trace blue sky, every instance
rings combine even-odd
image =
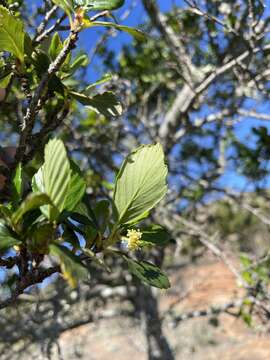
[[[254,142],[254,136],[251,135],[251,127],[265,126],[270,129],[269,123],[265,121],[264,122],[249,118],[246,119],[235,126],[235,133],[240,140],[250,143]],[[80,46],[89,54],[91,53],[91,49],[95,46],[97,40],[104,29],[100,28],[84,30],[80,35]],[[130,26],[139,27],[147,18],[140,0],[138,0],[136,6],[132,8],[132,10],[127,18],[121,23]],[[128,34],[118,32],[117,36],[109,38],[109,46],[114,50],[116,54],[119,54],[123,45],[132,43],[132,39]],[[222,179],[223,183],[237,188],[245,186],[245,179],[233,172],[228,171]],[[96,56],[93,62],[89,68],[87,73],[88,81],[92,82],[99,78],[103,73],[101,66],[100,59]],[[157,0],[162,11],[167,11],[174,5],[184,7],[186,6],[183,0]],[[114,13],[119,21],[121,17],[128,9],[130,9],[135,0],[126,0],[125,6]],[[270,113],[270,104],[266,102],[259,103],[256,104],[256,111],[266,113]],[[34,6],[38,3],[33,0],[28,0],[29,6]],[[255,104],[248,100],[247,106],[251,108]],[[270,10],[270,8],[267,12],[267,14]]]

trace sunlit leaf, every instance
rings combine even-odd
[[[84,26],[85,28],[89,28],[95,26],[99,26],[113,28],[120,31],[125,32],[132,36],[136,39],[142,41],[144,41],[146,38],[146,34],[139,30],[135,28],[110,22],[100,21],[91,21],[87,19],[85,19],[84,22]]]
[[[70,179],[69,186],[68,188],[64,206],[64,209],[68,211],[72,211],[77,205],[80,201],[85,193],[86,189],[86,184],[84,179],[83,178],[79,168],[75,163],[71,161],[70,166],[71,166]]]
[[[119,8],[123,6],[125,1],[126,0],[73,0],[74,6],[77,6],[85,8],[87,10],[99,11],[106,10],[114,10]]]
[[[165,196],[167,189],[166,179],[168,170],[165,163],[163,150],[160,144],[154,145],[143,145],[129,155],[124,162],[117,176],[114,194],[114,200],[117,219],[118,223],[124,224],[134,222],[135,219],[139,218],[146,212],[150,210]]]
[[[12,15],[4,6],[0,6],[0,51],[5,51],[9,52],[15,56],[23,63],[24,61],[24,43],[25,35],[23,23]]]
[[[46,206],[41,208],[41,209],[45,216],[51,220],[55,220],[64,209],[71,178],[70,164],[67,155],[65,147],[62,141],[57,139],[54,139],[49,141],[45,148],[45,160],[44,164],[35,175],[32,182],[33,191],[44,192],[49,196],[54,206]]]

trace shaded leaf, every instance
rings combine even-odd
[[[88,273],[86,268],[77,256],[73,254],[70,250],[63,246],[55,243],[50,245],[50,254],[55,256],[59,258],[60,262],[61,270],[64,277],[73,288],[77,286],[77,281],[86,277]]]
[[[51,204],[52,203],[50,199],[47,194],[41,193],[32,193],[27,197],[16,211],[12,216],[12,223],[17,224],[21,219],[26,212],[33,210],[47,204]]]
[[[104,233],[107,227],[109,222],[110,208],[110,202],[107,200],[102,200],[98,202],[94,210],[95,215],[98,225],[99,229],[102,235]]]
[[[0,219],[0,251],[8,250],[6,249],[13,247],[11,246],[20,245],[21,243],[21,241],[15,238],[11,232],[7,227],[4,222]]]
[[[142,232],[142,236],[140,242],[141,246],[164,246],[168,244],[171,239],[171,237],[168,231],[162,227],[158,225],[153,225],[148,227],[141,230]]]
[[[92,97],[79,93],[71,91],[69,93],[74,99],[78,101],[82,104],[89,107],[98,113],[102,114],[106,117],[116,116],[120,116],[122,113],[122,107],[120,103],[112,92],[106,92],[102,94],[98,94]]]
[[[127,261],[129,269],[129,271],[143,282],[151,286],[156,287],[162,289],[167,289],[171,286],[169,280],[165,274],[156,266],[148,262],[143,261],[139,262],[127,257],[128,256],[123,256],[123,258]]]

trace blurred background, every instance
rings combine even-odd
[[[85,66],[74,75],[74,85],[83,87],[108,73],[108,81],[100,85],[100,90],[114,90],[124,106],[124,116],[111,120],[75,105],[58,132],[64,140],[69,152],[80,164],[86,175],[88,196],[93,199],[109,197],[112,191],[112,182],[124,156],[141,144],[160,142],[165,149],[169,171],[169,194],[151,215],[152,220],[168,229],[171,239],[168,245],[142,255],[162,266],[168,274],[173,286],[167,291],[160,291],[141,285],[124,270],[120,261],[114,260],[112,275],[93,265],[90,269],[90,277],[73,290],[66,285],[61,277],[51,278],[40,286],[32,286],[16,305],[1,312],[0,353],[2,359],[125,360],[132,356],[145,360],[215,360],[268,360],[270,356],[269,318],[270,314],[269,272],[270,258],[269,218],[270,100],[270,3],[266,0],[191,0],[181,1],[127,0],[124,6],[113,15],[119,23],[139,28],[148,35],[144,41],[135,40],[130,36],[111,29],[87,29],[81,35],[76,52],[88,55]],[[6,103],[0,105],[0,146],[16,146],[21,110],[20,100],[23,95],[15,83],[12,94]],[[34,34],[41,19],[52,6],[51,1],[26,1],[19,1],[30,34]],[[1,271],[1,297],[8,293],[12,281],[12,273]],[[54,22],[63,14],[59,10],[50,21]],[[66,36],[65,29],[58,28],[62,39]]]

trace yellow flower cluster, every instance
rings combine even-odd
[[[134,251],[138,249],[139,249],[140,245],[140,240],[142,236],[142,233],[138,230],[132,229],[127,231],[127,237],[126,237],[128,244],[128,248],[130,251]]]

